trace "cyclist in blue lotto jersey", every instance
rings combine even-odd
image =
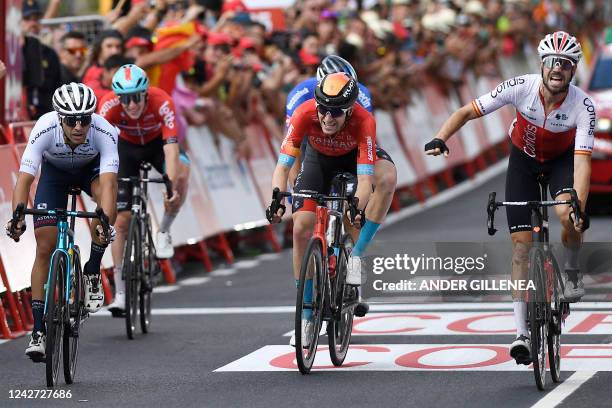
[[[391,158],[384,150],[377,146],[376,151],[377,157],[382,160],[376,160],[374,175],[375,181],[375,188],[365,210],[366,222],[360,231],[354,230],[352,235],[355,239],[358,235],[348,266],[347,283],[353,285],[360,285],[361,281],[362,258],[365,254],[367,248],[385,217],[390,207],[396,187],[397,173],[395,165]],[[317,71],[317,77],[308,79],[300,83],[289,93],[286,106],[287,122],[290,119],[296,109],[305,102],[314,98],[315,89],[318,82],[326,75],[338,72],[343,72],[357,81],[357,74],[350,63],[337,55],[328,55],[322,62]],[[358,83],[359,89],[357,103],[367,110],[372,114],[373,106],[369,90],[362,84]],[[289,177],[289,182],[292,186],[300,166],[300,160],[296,160]],[[367,313],[367,304],[361,304],[355,312],[357,316]],[[303,143],[302,149],[306,148]]]

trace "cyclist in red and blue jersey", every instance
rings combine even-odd
[[[373,116],[359,105],[355,104],[358,94],[357,80],[343,73],[333,73],[323,77],[315,91],[315,98],[304,103],[295,111],[289,123],[287,135],[282,145],[272,182],[272,188],[286,189],[289,171],[300,151],[302,140],[306,142],[301,169],[294,188],[295,192],[328,192],[334,175],[339,172],[350,172],[357,175],[358,182],[355,195],[359,200],[358,210],[362,213],[356,217],[355,224],[360,225],[364,218],[363,211],[370,200],[374,186],[376,157],[376,124]],[[302,260],[307,243],[314,230],[316,202],[307,199],[295,198],[292,203],[293,215],[293,255],[294,277],[298,279]],[[361,281],[361,254],[354,255],[355,248],[349,261],[346,284],[359,285]],[[360,235],[361,247],[365,249],[376,232],[378,225],[366,219]],[[312,329],[310,311],[305,311],[302,322],[305,341],[309,338],[308,331]],[[280,222],[283,209],[271,214],[271,204],[266,214],[270,222]],[[306,280],[306,296],[312,292],[312,280]],[[289,343],[294,346],[294,337]]]
[[[356,242],[353,252],[353,256],[358,258],[364,255],[379,226],[384,220],[391,205],[396,186],[397,172],[395,165],[389,154],[379,146],[375,145],[376,158],[375,162],[374,181],[375,189],[365,212],[366,222],[361,232],[354,230],[352,234]],[[358,82],[357,75],[351,64],[344,59],[336,55],[328,55],[321,63],[317,70],[317,77],[306,80],[296,86],[289,94],[286,110],[288,127],[295,111],[314,97],[317,84],[324,76],[334,73],[343,72],[358,83],[358,92],[356,103],[370,113],[374,112],[369,90],[363,85]],[[300,162],[296,160],[290,172],[289,180],[292,185],[300,167]],[[354,271],[360,268],[361,262],[352,258],[350,270]],[[306,143],[302,143],[301,151],[296,153],[300,157],[306,149]],[[355,272],[348,281],[359,283]],[[367,308],[367,304],[361,303],[361,308]]]
[[[481,117],[509,104],[516,108],[516,118],[511,125],[509,133],[512,145],[506,181],[506,201],[536,201],[540,199],[538,176],[542,174],[548,177],[551,196],[558,200],[570,200],[569,194],[560,192],[565,188],[574,188],[580,201],[581,211],[585,209],[590,184],[591,164],[591,154],[594,142],[595,106],[587,94],[571,83],[582,54],[581,46],[575,38],[562,31],[546,35],[539,45],[538,52],[541,59],[541,74],[520,76],[503,82],[489,93],[481,96],[458,110],[446,121],[434,139],[425,145],[426,154],[449,154],[445,142],[469,120]],[[570,218],[571,206],[555,206],[555,211],[561,222],[561,239],[565,248],[564,280],[565,284],[564,297],[566,301],[574,302],[579,300],[585,293],[579,266],[578,256],[584,232],[589,226],[588,216],[581,220]],[[508,223],[513,244],[512,280],[526,280],[528,255],[531,239],[531,224],[529,207],[506,207]],[[517,329],[517,339],[511,344],[510,353],[518,363],[530,364],[531,346],[526,320],[527,308],[523,291],[513,291],[514,316]]]

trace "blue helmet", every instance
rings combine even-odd
[[[146,92],[149,87],[149,80],[145,71],[136,65],[132,64],[127,64],[120,67],[113,77],[112,80],[112,89],[116,95]]]
[[[326,75],[339,72],[343,72],[356,81],[358,81],[357,75],[354,69],[350,63],[341,57],[336,55],[329,55],[323,59],[320,66],[317,69],[317,81],[321,81],[324,76]]]

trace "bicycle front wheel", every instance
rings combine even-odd
[[[345,360],[349,347],[352,330],[355,304],[355,289],[349,285],[345,284],[348,260],[348,248],[352,246],[352,239],[347,233],[343,239],[343,244],[337,260],[336,273],[335,278],[331,281],[332,293],[331,297],[335,305],[332,318],[327,327],[328,341],[331,361],[336,366],[341,366]]]
[[[68,307],[69,319],[64,325],[63,348],[63,358],[64,378],[67,384],[72,384],[75,377],[78,352],[79,332],[81,320],[84,314],[84,290],[83,275],[80,262],[80,252],[77,246],[74,250],[73,260],[74,266],[71,277],[71,284]]]
[[[560,376],[560,366],[561,362],[560,349],[560,340],[562,328],[562,321],[563,317],[562,306],[560,296],[560,271],[554,255],[551,252],[548,256],[547,269],[547,276],[549,279],[549,287],[551,291],[550,305],[551,311],[551,318],[549,323],[548,344],[548,351],[550,372],[553,382],[558,383],[561,381]]]
[[[146,239],[142,248],[142,278],[139,301],[140,317],[140,323],[141,331],[145,334],[149,332],[151,320],[151,308],[152,292],[154,285],[154,277],[156,273],[156,268],[159,268],[159,264],[155,252],[152,235],[149,223],[147,221],[146,234]]]
[[[46,292],[46,311],[45,315],[46,329],[46,343],[45,347],[46,361],[46,381],[48,387],[52,387],[57,384],[60,363],[62,350],[62,342],[64,327],[64,295],[66,264],[66,257],[62,252],[56,252],[53,257],[53,261],[50,270],[50,275]]]
[[[546,279],[544,267],[544,254],[542,250],[534,247],[530,250],[529,261],[529,279],[533,284],[534,288],[529,290],[528,295],[528,309],[531,334],[531,354],[535,380],[537,386],[539,390],[544,390],[546,377],[546,361],[549,307],[546,298]]]
[[[132,214],[124,253],[123,266],[123,275],[125,280],[126,290],[125,320],[127,337],[133,340],[136,330],[136,325],[138,320],[139,306],[140,280],[140,259],[141,253],[140,228],[138,215]]]
[[[308,245],[302,263],[297,293],[295,321],[295,336],[296,358],[299,371],[303,374],[308,374],[312,367],[316,355],[320,331],[322,323],[324,300],[324,277],[322,248],[320,240],[313,238]],[[312,279],[312,302],[306,302],[306,285],[305,283],[307,279]],[[302,317],[305,310],[310,310],[313,316],[303,328],[302,324]]]

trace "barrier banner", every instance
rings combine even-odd
[[[412,185],[418,180],[415,172],[404,154],[396,134],[391,115],[389,112],[377,110],[375,111],[376,127],[376,135],[377,145],[383,148],[391,157],[395,164],[397,171],[397,187],[404,187]]]
[[[3,231],[0,235],[0,255],[7,275],[8,283],[12,291],[18,291],[29,287],[31,283],[31,270],[33,263],[36,244],[35,243],[33,223],[31,216],[26,216],[26,222],[27,230],[21,237],[18,243],[9,238]],[[3,163],[3,170],[0,174],[0,222],[3,224],[12,218],[12,194],[18,174],[18,166],[14,155],[13,146],[9,145],[2,145],[0,148],[0,162]]]
[[[250,147],[250,155],[248,162],[252,174],[257,176],[254,179],[261,199],[265,206],[269,202],[272,196],[271,182],[276,164],[276,159],[263,139],[265,138],[263,129],[258,125],[248,125],[244,130]]]
[[[419,150],[411,145],[408,134],[409,134],[408,125],[409,121],[407,108],[397,108],[393,113],[392,117],[399,140],[403,147],[402,153],[404,154],[414,170],[418,181],[421,181],[427,177],[427,166],[425,162],[426,158],[422,151]]]
[[[265,213],[252,177],[244,160],[238,159],[234,147],[234,143],[224,136],[220,135],[216,138],[207,127],[189,127],[186,137],[194,157],[194,165],[202,176],[203,185],[206,189],[215,209],[214,213],[222,229],[226,231],[244,228],[246,223],[250,226],[257,224],[265,225]]]
[[[445,158],[441,156],[435,157],[424,157],[424,145],[432,139],[435,135],[436,130],[433,130],[435,126],[429,110],[428,104],[423,92],[419,89],[415,89],[412,93],[412,103],[405,108],[406,114],[406,122],[403,128],[407,130],[403,136],[408,150],[424,158],[424,163],[426,167],[428,176],[438,173],[446,169],[447,165]]]

